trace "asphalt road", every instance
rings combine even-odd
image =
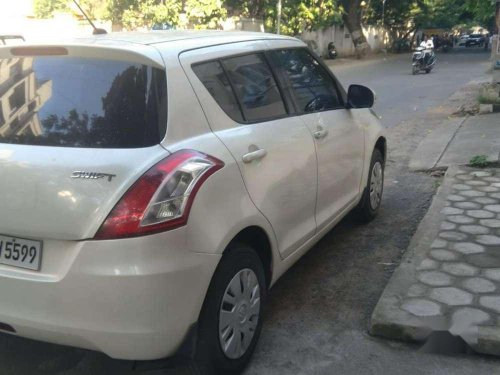
[[[315,246],[310,252],[285,274],[272,290],[265,313],[263,333],[252,362],[245,375],[313,374],[490,374],[499,371],[500,361],[486,357],[466,355],[449,356],[422,353],[417,345],[411,345],[374,338],[368,335],[369,318],[378,299],[429,205],[437,186],[437,180],[425,174],[410,173],[407,168],[409,158],[421,139],[442,119],[446,117],[457,103],[445,99],[473,79],[485,74],[487,54],[469,51],[439,56],[438,66],[430,75],[411,76],[409,55],[391,57],[386,60],[334,65],[333,70],[344,84],[359,83],[372,87],[378,94],[376,110],[389,130],[390,150],[382,211],[376,220],[365,226],[356,225],[348,217]],[[114,361],[99,353],[47,344],[0,334],[0,375],[57,374],[61,375],[106,374],[125,374],[129,363]],[[143,373],[148,374],[186,374],[190,371],[181,365],[173,368]]]
[[[499,371],[500,362],[487,357],[458,355],[450,356],[422,353],[418,345],[411,345],[375,338],[368,335],[369,319],[381,293],[431,202],[440,181],[426,174],[408,172],[408,161],[419,142],[460,104],[460,95],[446,99],[474,79],[484,77],[488,56],[477,49],[439,55],[438,67],[430,74],[412,75],[409,55],[391,57],[384,61],[366,63],[333,65],[332,69],[344,85],[355,83],[367,85],[377,92],[378,98],[375,109],[389,130],[389,159],[387,167],[383,207],[378,218],[368,225],[360,226],[347,219],[335,228],[279,281],[271,293],[262,336],[253,361],[245,375],[270,374],[424,374],[491,374]]]
[[[422,116],[429,108],[440,105],[443,101],[469,81],[483,74],[485,66],[479,63],[486,61],[489,55],[479,48],[461,49],[455,53],[438,53],[438,60],[436,68],[429,74],[422,73],[414,77],[411,73],[411,56],[407,54],[396,55],[369,65],[361,64],[352,66],[345,64],[337,66],[333,61],[332,70],[347,90],[348,84],[359,84],[366,85],[374,90],[377,96],[375,109],[382,118],[384,125],[391,128],[416,116]]]

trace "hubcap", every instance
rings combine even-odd
[[[256,274],[250,269],[243,269],[234,276],[227,287],[224,293],[220,309],[219,318],[219,338],[222,350],[227,357],[231,359],[237,359],[243,356],[251,344],[258,322],[260,311],[260,288]]]
[[[372,209],[375,210],[379,207],[381,200],[383,188],[383,171],[382,166],[380,162],[376,162],[373,166],[371,174],[370,187],[370,204]]]

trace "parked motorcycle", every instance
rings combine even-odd
[[[432,49],[426,49],[422,47],[417,47],[413,54],[412,59],[412,72],[414,75],[422,71],[429,73],[434,67],[437,61],[437,57]]]
[[[335,46],[333,42],[330,42],[327,47],[328,51],[328,58],[330,59],[334,59],[336,58],[338,54]]]

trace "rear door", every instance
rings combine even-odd
[[[92,237],[111,209],[126,190],[146,169],[169,154],[159,144],[165,134],[166,120],[166,83],[165,70],[154,61],[134,53],[113,49],[85,47],[18,48],[0,47],[0,235],[28,238],[77,240]]]
[[[293,100],[296,112],[304,122],[313,136],[317,152],[318,164],[318,190],[316,210],[316,217],[318,229],[328,224],[334,219],[349,209],[359,196],[364,160],[364,130],[356,113],[345,108],[340,88],[327,69],[314,58],[306,48],[289,48],[273,50],[270,54],[279,70],[283,85]]]
[[[314,214],[315,208],[317,180],[317,166],[314,144],[307,128],[298,117],[289,116],[290,111],[277,84],[264,53],[265,44],[259,41],[246,44],[220,46],[184,53],[179,58],[195,90],[214,132],[228,148],[238,163],[246,186],[250,196],[257,207],[270,222],[275,232],[282,257],[286,257],[297,249],[315,233],[316,225]]]

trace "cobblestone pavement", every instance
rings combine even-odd
[[[445,194],[441,207],[434,205],[432,209],[440,208],[439,217],[426,229],[433,232],[427,248],[421,247],[405,265],[412,264],[415,268],[415,272],[406,273],[409,280],[405,281],[406,291],[399,290],[398,302],[392,305],[409,314],[405,319],[405,314],[393,313],[393,322],[405,328],[400,334],[418,339],[424,338],[432,331],[449,331],[452,335],[462,337],[471,347],[480,352],[500,355],[500,169],[477,170],[466,168],[461,168],[448,174],[446,178]],[[377,324],[377,310],[374,314],[375,333],[381,329]],[[412,327],[412,332],[408,334],[408,327]],[[425,236],[425,230],[419,234]],[[383,296],[379,305],[383,302]]]

